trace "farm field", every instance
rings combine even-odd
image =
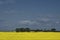
[[[0,32],[0,40],[60,40],[60,33],[58,32]]]

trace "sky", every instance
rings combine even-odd
[[[55,29],[60,30],[60,0],[0,0],[0,30],[4,31],[11,30],[15,30],[13,29],[18,28],[25,27],[23,28],[27,27],[33,29],[46,29],[57,28]]]

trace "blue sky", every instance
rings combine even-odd
[[[0,30],[10,30],[14,29],[18,27],[28,27],[34,29],[38,28],[45,29],[50,29],[55,27],[57,30],[60,30],[60,0],[0,0]]]

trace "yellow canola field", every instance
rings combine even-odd
[[[60,40],[60,33],[58,32],[0,32],[0,40]]]

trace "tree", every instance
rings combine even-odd
[[[55,32],[57,30],[54,28],[52,28],[51,31]]]
[[[26,33],[27,32],[30,32],[30,29],[29,28],[25,28]]]
[[[16,32],[19,32],[20,31],[19,28],[16,28]]]
[[[19,28],[20,32],[25,32],[25,28]]]
[[[16,28],[16,32],[25,32],[25,29],[23,28]]]
[[[50,30],[46,29],[44,29],[43,32],[50,32]]]
[[[41,32],[43,30],[37,29],[33,31],[37,32]]]

